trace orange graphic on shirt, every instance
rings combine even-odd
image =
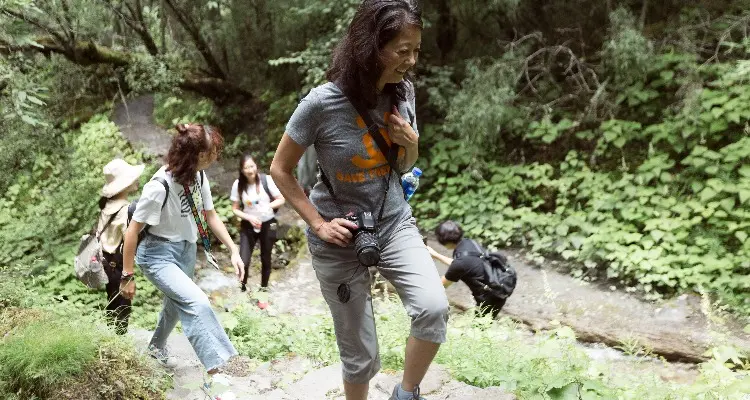
[[[385,156],[376,143],[368,130],[362,137],[362,141],[368,156],[364,157],[358,154],[351,158],[352,165],[365,171],[354,173],[345,173],[338,170],[336,175],[338,180],[344,182],[351,182],[358,183],[384,176],[390,172],[390,166],[388,164]],[[387,129],[379,128],[379,130],[389,147],[392,142]],[[363,119],[358,115],[355,122],[359,128],[365,129],[367,127]],[[398,156],[403,157],[405,153],[405,149],[400,147]],[[387,111],[384,115],[384,121],[387,121],[391,113]]]

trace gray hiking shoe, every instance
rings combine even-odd
[[[170,358],[168,350],[166,348],[162,349],[158,348],[153,345],[149,345],[147,353],[151,357],[155,359],[163,366],[167,368],[174,368],[177,366],[176,361],[172,358]]]
[[[411,394],[407,399],[400,399],[398,396],[399,391],[401,383],[398,383],[394,388],[392,395],[389,400],[426,400],[425,398],[420,396],[420,390],[418,384],[414,389],[414,390]]]

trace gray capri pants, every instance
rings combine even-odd
[[[343,378],[348,382],[358,384],[368,383],[381,368],[371,294],[369,273],[366,267],[359,266],[353,246],[345,248],[329,243],[320,243],[320,238],[309,243],[313,264],[324,297],[332,313],[336,337],[343,368]],[[424,244],[412,217],[396,226],[391,232],[380,237],[381,259],[378,269],[382,276],[394,285],[411,320],[411,337],[435,343],[444,343],[446,339],[448,312],[448,301],[435,265]],[[347,303],[340,302],[337,295],[338,285],[350,281],[351,296]]]

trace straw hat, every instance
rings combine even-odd
[[[145,165],[140,165],[134,166],[121,159],[114,159],[104,166],[103,171],[107,183],[103,186],[101,195],[108,198],[120,193],[134,183],[144,171]]]

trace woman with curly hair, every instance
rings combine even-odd
[[[210,243],[207,238],[207,226],[231,252],[231,260],[238,278],[242,280],[243,266],[239,251],[215,210],[211,194],[209,180],[204,171],[216,160],[222,149],[223,140],[218,130],[207,125],[180,125],[176,127],[177,131],[167,155],[166,163],[145,186],[126,232],[123,252],[124,264],[120,289],[123,296],[132,299],[135,294],[134,260],[143,273],[164,295],[163,308],[149,346],[153,356],[165,363],[167,338],[179,320],[194,350],[209,374],[203,388],[211,396],[211,377],[237,353],[212,309],[208,297],[193,281],[197,247],[196,243],[199,239],[209,261],[216,263],[210,252]]]

